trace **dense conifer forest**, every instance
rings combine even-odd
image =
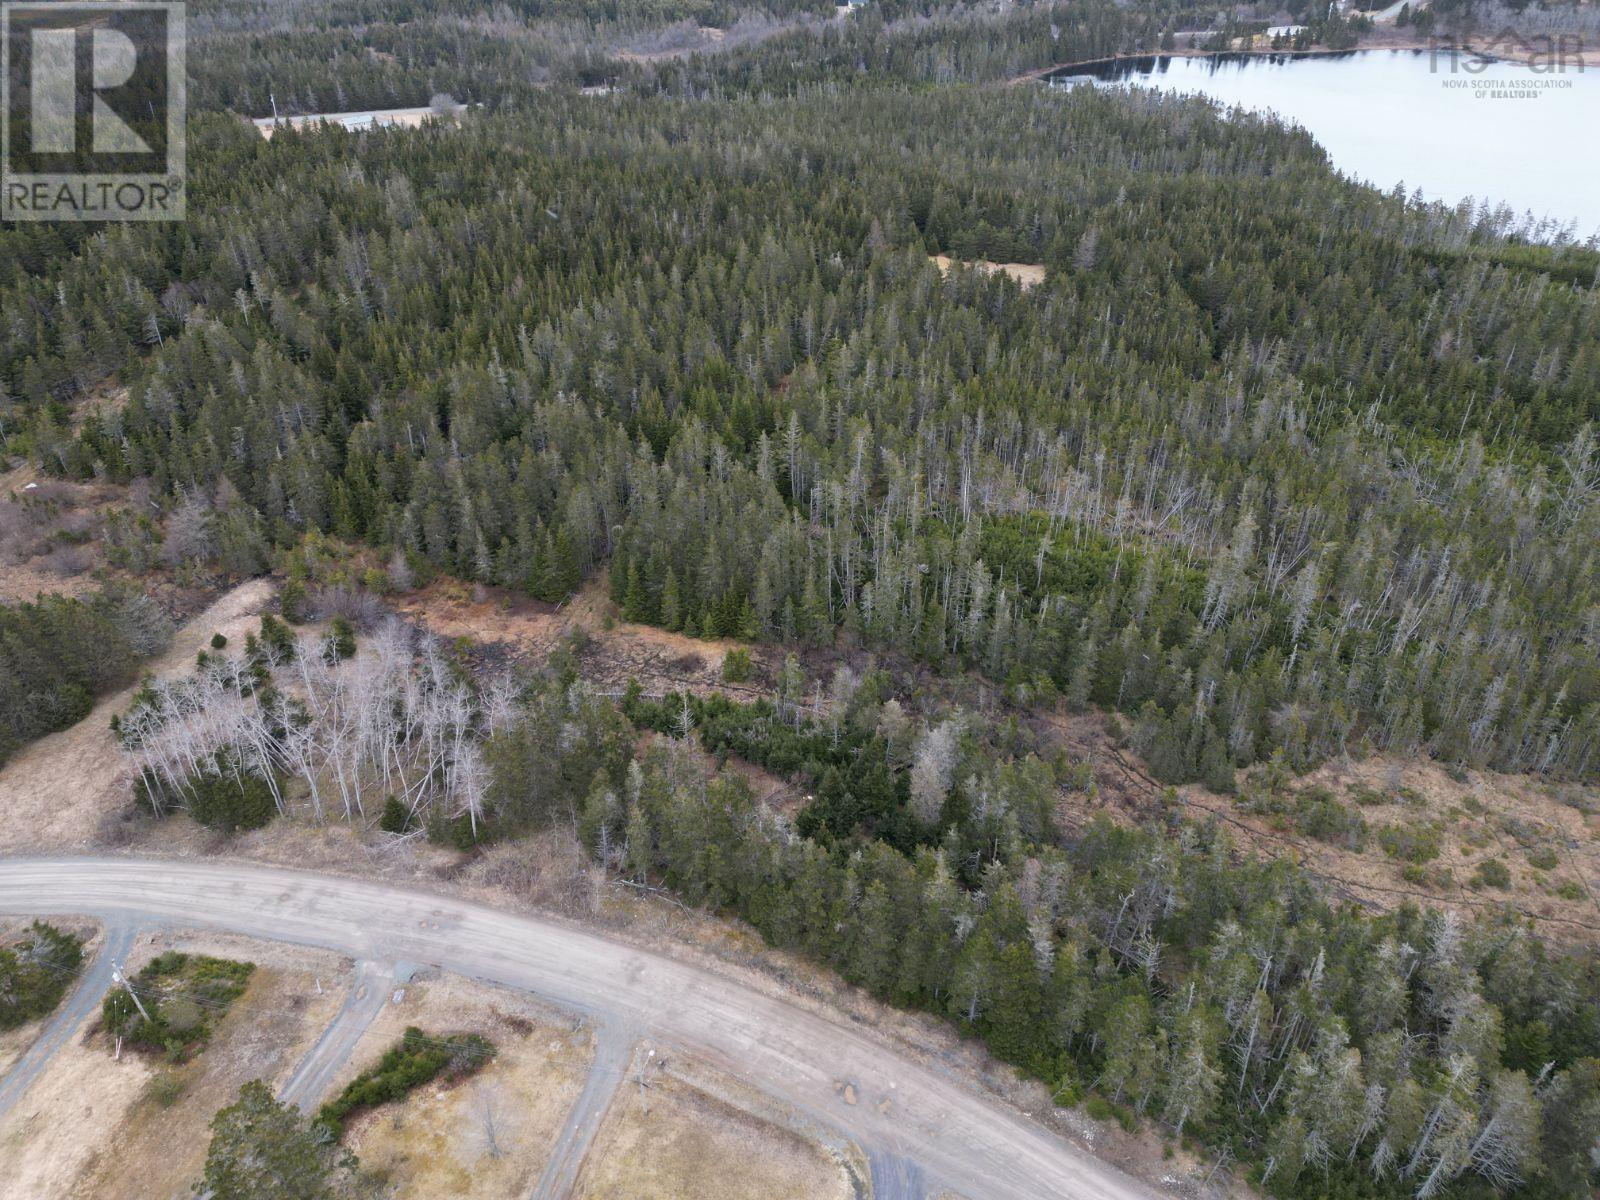
[[[1232,791],[1241,769],[1297,770],[1379,750],[1593,786],[1600,776],[1600,249],[1532,238],[1511,213],[1382,193],[1342,178],[1305,132],[1198,101],[1010,81],[1054,63],[1142,49],[1216,15],[1185,3],[968,5],[880,0],[849,16],[815,3],[393,0],[193,5],[189,218],[180,224],[0,227],[0,435],[5,453],[69,480],[142,481],[153,502],[107,518],[107,559],[136,575],[161,560],[221,579],[284,571],[292,621],[317,546],[363,547],[374,591],[442,575],[562,603],[603,572],[623,618],[695,637],[738,639],[790,657],[771,701],[595,696],[568,661],[522,695],[387,627],[358,644],[348,621],[310,650],[274,621],[237,656],[207,656],[193,679],[145,688],[118,724],[147,808],[237,830],[304,808],[466,847],[571,823],[607,870],[751,922],[770,943],[812,955],[882,998],[944,1015],[1056,1092],[1159,1123],[1282,1196],[1575,1197],[1593,1186],[1600,1119],[1600,979],[1591,950],[1549,947],[1512,914],[1371,913],[1334,901],[1293,864],[1245,859],[1216,825],[1058,828],[1054,801],[1074,772],[1015,728],[917,701],[901,683],[913,674],[978,677],[1013,705],[1112,710],[1158,781]],[[160,642],[130,598],[113,593],[0,610],[0,752],[79,717]],[[281,129],[267,141],[242,116],[423,105],[443,94],[475,106],[412,130]],[[794,821],[773,816],[732,776],[705,779],[685,749],[691,739],[809,787]],[[899,673],[842,671],[810,707],[798,656],[839,648],[879,655]],[[980,261],[1042,266],[1038,284],[964,266]],[[663,740],[636,756],[628,721]]]

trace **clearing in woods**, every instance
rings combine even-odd
[[[1039,264],[1013,263],[998,263],[986,260],[967,261],[954,259],[944,255],[929,256],[943,275],[948,275],[951,269],[956,266],[978,270],[986,274],[1002,273],[1011,277],[1025,290],[1043,282],[1046,276],[1046,268]]]

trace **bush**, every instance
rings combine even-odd
[[[1378,831],[1378,840],[1388,857],[1415,864],[1425,863],[1439,857],[1440,847],[1437,830],[1429,827],[1407,827],[1391,824],[1385,826]]]
[[[169,1108],[180,1098],[186,1087],[185,1081],[179,1076],[170,1071],[164,1070],[154,1075],[146,1086],[146,1091],[150,1098],[162,1108]]]
[[[1321,841],[1359,851],[1364,847],[1367,834],[1366,822],[1359,813],[1346,806],[1321,789],[1312,789],[1298,796],[1293,819],[1296,828],[1305,835]]]
[[[0,1033],[52,1012],[81,968],[83,959],[81,939],[36,920],[25,936],[16,943],[0,950]]]
[[[753,663],[749,651],[743,648],[735,648],[728,651],[724,658],[722,666],[722,677],[725,682],[734,683],[742,683],[747,681],[753,676]]]
[[[255,967],[248,963],[169,951],[152,960],[126,985],[109,991],[102,1002],[102,1023],[110,1034],[123,1038],[132,1048],[163,1053],[176,1063],[204,1045],[212,1026],[243,992]],[[131,991],[143,1006],[142,1012]]]
[[[406,1029],[400,1042],[385,1053],[376,1065],[357,1076],[335,1097],[323,1105],[316,1115],[316,1123],[328,1127],[336,1137],[342,1134],[345,1121],[353,1112],[402,1099],[412,1090],[447,1071],[460,1078],[478,1070],[494,1056],[495,1048],[488,1040],[477,1034],[459,1034],[441,1039],[430,1037],[415,1026]]]
[[[394,795],[388,795],[378,824],[381,831],[393,834],[401,834],[407,831],[411,818],[411,813]]]
[[[333,617],[330,624],[330,629],[324,644],[324,652],[330,662],[349,659],[356,653],[357,646],[354,626],[348,617],[340,614]]]
[[[276,653],[281,660],[287,661],[293,658],[296,650],[296,639],[294,634],[284,623],[268,613],[262,616],[260,630],[260,640],[261,644]]]
[[[228,640],[226,636],[220,632],[215,632],[210,641],[211,648],[218,651],[222,650],[228,645]]]
[[[291,624],[300,624],[306,619],[307,593],[304,583],[297,579],[290,579],[285,581],[280,591],[280,610],[283,615],[283,619]],[[263,634],[265,634],[266,624],[264,618],[263,625]]]
[[[1237,802],[1244,811],[1280,818],[1279,824],[1287,824],[1301,834],[1331,844],[1358,851],[1364,848],[1368,832],[1366,821],[1358,811],[1341,802],[1325,787],[1313,787],[1292,793],[1275,786],[1265,772],[1257,772],[1251,779],[1245,795]]]
[[[268,824],[277,813],[277,806],[267,782],[254,774],[213,771],[189,779],[190,796],[187,802],[188,813],[200,824],[229,833],[260,828]]]
[[[1531,866],[1537,869],[1546,871],[1555,869],[1559,864],[1558,856],[1552,848],[1545,847],[1535,850],[1530,850],[1527,854],[1527,860]]]
[[[1511,875],[1504,863],[1497,859],[1489,859],[1480,864],[1471,881],[1473,888],[1491,887],[1502,890],[1508,888],[1511,883]]]
[[[1105,1121],[1115,1119],[1117,1115],[1116,1107],[1108,1100],[1098,1095],[1091,1095],[1084,1105],[1084,1111],[1090,1118],[1099,1121]]]

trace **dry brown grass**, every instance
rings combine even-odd
[[[853,1194],[851,1175],[837,1155],[811,1141],[716,1098],[669,1074],[655,1073],[646,1089],[625,1081],[612,1102],[574,1192],[580,1200],[626,1197],[630,1200],[676,1200],[690,1196],[703,1200],[845,1200]]]
[[[135,687],[99,699],[90,714],[73,727],[29,744],[0,768],[0,808],[9,818],[0,826],[0,853],[79,850],[97,843],[104,821],[128,806],[132,777],[109,727],[110,717],[128,707]],[[254,580],[231,590],[179,630],[167,650],[147,665],[150,672],[163,677],[191,670],[197,654],[219,630],[233,641],[254,627],[274,591],[269,580]]]
[[[216,934],[174,933],[144,937],[129,958],[132,971],[164,949],[174,948],[258,963],[247,987],[218,1024],[205,1051],[181,1067],[169,1067],[158,1057],[125,1052],[114,1058],[114,1043],[96,1031],[98,1015],[91,1016],[78,1036],[60,1050],[0,1126],[0,1159],[9,1169],[0,1175],[0,1197],[94,1197],[98,1200],[134,1200],[185,1195],[199,1173],[209,1141],[209,1123],[217,1109],[233,1101],[242,1082],[259,1077],[276,1086],[287,1076],[338,1008],[348,964],[330,954]],[[169,1071],[182,1086],[176,1101],[164,1108],[151,1094],[151,1079]],[[315,981],[320,974],[324,991],[318,996]]]
[[[746,697],[771,694],[765,683],[774,671],[773,652],[731,639],[702,639],[622,620],[610,598],[607,574],[602,569],[563,607],[549,605],[508,589],[469,586],[453,579],[442,579],[396,600],[397,610],[437,636],[452,640],[462,638],[497,650],[514,659],[541,663],[565,638],[580,632],[586,645],[579,659],[584,678],[598,688],[619,691],[635,678],[649,695],[685,689],[701,695],[718,690]],[[726,684],[721,677],[723,660],[728,651],[741,646],[752,650],[757,678],[745,685]]]
[[[99,1040],[79,1034],[58,1050],[46,1069],[0,1123],[0,1196],[7,1200],[33,1200],[84,1195],[79,1182],[96,1171],[110,1152],[128,1111],[141,1094],[156,1068],[131,1054],[115,1062]],[[98,1019],[91,1016],[83,1032]]]
[[[400,1038],[410,1024],[440,1036],[469,1031],[485,1034],[496,1046],[496,1056],[485,1068],[460,1083],[423,1085],[403,1101],[357,1116],[349,1125],[344,1143],[357,1154],[365,1171],[387,1181],[389,1197],[423,1200],[449,1196],[456,1200],[518,1200],[530,1194],[550,1154],[567,1112],[581,1090],[592,1054],[588,1032],[524,995],[449,976],[395,987],[403,994],[398,1004],[391,999],[356,1048],[335,1086],[340,1087]]]
[[[1046,276],[1046,269],[1043,265],[1019,263],[998,263],[985,260],[966,261],[953,259],[944,255],[929,256],[942,275],[947,275],[954,266],[978,270],[986,274],[1002,273],[1012,277],[1024,291],[1043,282]]]
[[[1551,937],[1592,940],[1600,931],[1600,809],[1594,789],[1571,789],[1570,795],[1591,811],[1563,802],[1563,788],[1532,777],[1473,771],[1457,778],[1436,762],[1382,755],[1355,762],[1333,761],[1297,781],[1297,787],[1322,787],[1363,814],[1373,831],[1384,825],[1433,827],[1438,832],[1442,854],[1423,866],[1423,881],[1403,878],[1404,864],[1388,857],[1372,836],[1361,853],[1299,838],[1295,850],[1306,866],[1370,902],[1391,908],[1405,899],[1424,898],[1444,906],[1469,910],[1509,903],[1537,919]],[[1480,865],[1497,859],[1511,874],[1510,888],[1473,887],[1472,881]],[[1268,834],[1273,832],[1266,818],[1247,817],[1250,828]],[[1377,793],[1389,802],[1359,805],[1356,798]]]
[[[1386,911],[1408,902],[1422,902],[1469,913],[1508,904],[1536,920],[1543,934],[1564,941],[1594,941],[1600,934],[1600,794],[1596,788],[1557,784],[1534,777],[1473,771],[1459,777],[1432,760],[1376,755],[1360,760],[1333,760],[1290,784],[1295,791],[1322,788],[1365,818],[1370,834],[1360,851],[1337,846],[1299,834],[1284,819],[1244,812],[1233,798],[1190,784],[1175,789],[1187,815],[1196,820],[1218,819],[1245,853],[1291,857],[1341,897]],[[1124,745],[1104,713],[1032,715],[1072,757],[1092,765],[1095,793],[1063,792],[1057,818],[1067,827],[1077,827],[1100,814],[1119,820],[1146,820],[1157,812],[1163,788],[1149,775],[1134,750]],[[1406,864],[1387,855],[1375,834],[1383,825],[1436,830],[1442,853],[1406,878]],[[1480,865],[1492,859],[1504,865],[1512,876],[1509,889],[1472,885]]]

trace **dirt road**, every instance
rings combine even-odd
[[[533,1200],[557,1200],[570,1195],[612,1098],[626,1073],[633,1046],[632,1032],[612,1022],[603,1022],[596,1026],[596,1051],[584,1088],[570,1110],[554,1151],[543,1172],[533,1195]]]
[[[280,1091],[279,1099],[311,1112],[326,1097],[333,1080],[384,1006],[396,985],[409,979],[412,972],[411,964],[390,967],[370,962],[360,962],[356,966],[345,1000],[334,1020],[323,1032]]]
[[[933,1193],[944,1187],[977,1200],[1045,1197],[1078,1200],[1143,1200],[1156,1194],[1113,1168],[1096,1161],[990,1098],[900,1052],[876,1036],[705,970],[551,921],[514,915],[427,893],[356,880],[239,864],[102,858],[0,859],[0,912],[23,914],[89,914],[113,924],[170,921],[335,950],[356,960],[428,962],[448,971],[530,991],[600,1022],[615,1022],[751,1083],[806,1115],[856,1139],[869,1155],[887,1147],[920,1171],[919,1183]]]

